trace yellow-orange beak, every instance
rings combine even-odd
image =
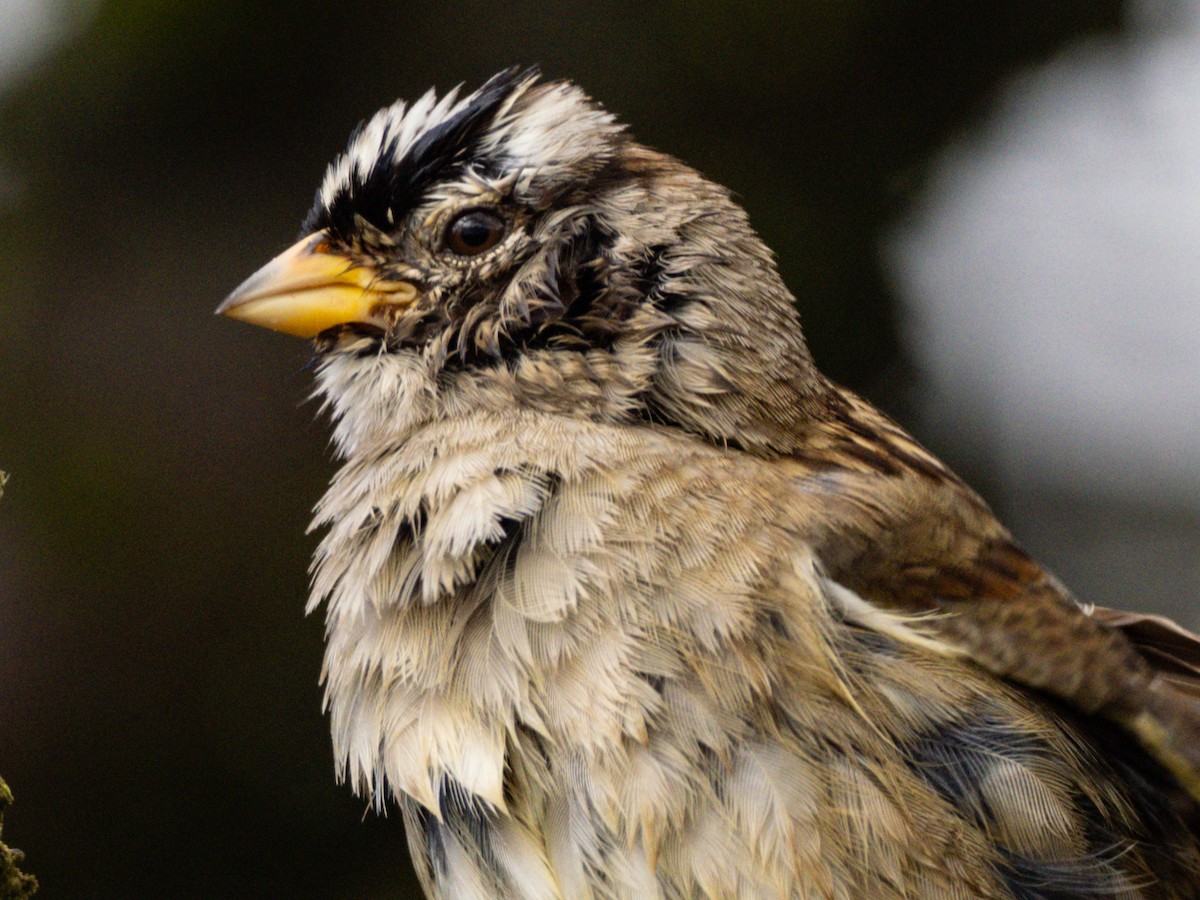
[[[360,323],[386,328],[393,318],[395,310],[411,307],[420,293],[410,282],[381,280],[374,268],[357,264],[342,254],[330,252],[327,235],[321,231],[303,239],[276,257],[252,275],[228,296],[216,310],[218,314],[304,338],[314,337],[324,330],[343,324]]]

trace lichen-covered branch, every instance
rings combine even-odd
[[[32,896],[37,891],[38,885],[36,878],[20,871],[19,866],[24,857],[21,851],[9,848],[0,840],[0,900],[23,900]],[[3,820],[3,811],[14,801],[11,792],[4,781],[0,778],[0,836],[2,836]]]
[[[18,867],[24,857],[20,850],[10,849],[0,840],[0,900],[22,900],[31,896],[36,892],[38,885],[35,877],[21,872]],[[13,797],[6,783],[0,777],[0,838],[3,830],[3,812],[13,801]],[[2,497],[4,485],[8,477],[6,473],[0,470],[0,497]]]

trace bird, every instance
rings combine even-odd
[[[326,172],[298,241],[231,292],[217,313],[313,341],[315,386],[340,466],[315,510],[309,613],[324,607],[327,638],[321,675],[338,777],[379,809],[399,807],[418,880],[430,898],[1200,898],[1200,639],[1168,620],[1085,605],[1022,548],[979,496],[895,422],[817,369],[774,257],[729,192],[679,160],[646,146],[577,84],[514,66],[478,87],[391,105],[360,125]]]

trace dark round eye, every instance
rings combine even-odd
[[[499,215],[487,210],[476,209],[465,212],[454,219],[448,227],[445,240],[446,246],[454,253],[463,256],[477,255],[493,247],[503,238],[506,228],[506,223]]]

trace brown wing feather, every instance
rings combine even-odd
[[[1093,618],[1121,632],[1161,676],[1181,693],[1200,701],[1200,636],[1186,630],[1171,620],[1164,617],[1096,607],[1092,612]]]
[[[805,469],[827,479],[831,469],[838,469],[836,494],[846,516],[831,518],[825,560],[833,576],[869,601],[894,610],[934,614],[928,626],[988,670],[1011,681],[1053,695],[1083,713],[1114,721],[1135,735],[1147,753],[1172,773],[1191,796],[1200,801],[1200,639],[1166,619],[1084,607],[1051,575],[1018,546],[982,500],[900,428],[864,402],[846,392],[822,427],[792,459]]]

